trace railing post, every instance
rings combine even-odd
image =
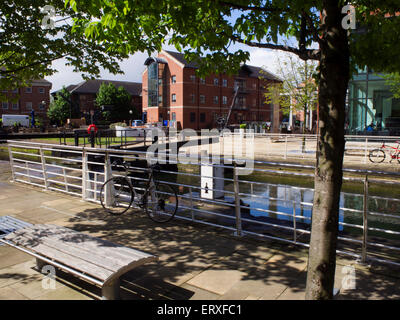
[[[12,149],[10,145],[8,144],[9,159],[11,167],[12,175],[12,180],[10,181],[15,182],[15,175],[14,162],[12,153]]]
[[[238,174],[237,170],[236,163],[234,163],[233,173],[234,181],[234,190],[235,206],[236,226],[236,230],[234,234],[236,236],[241,237],[242,235],[241,213],[240,203],[239,188]]]
[[[106,206],[110,206],[114,201],[114,187],[111,183],[107,183],[105,187],[104,193],[104,198],[105,204]],[[110,157],[108,152],[106,152],[105,155],[104,176],[104,183],[108,180],[112,178],[112,168],[110,160]]]
[[[30,163],[26,162],[25,161],[26,173],[28,177],[28,180],[31,184],[32,180],[30,174],[29,164]]]
[[[285,152],[284,159],[287,159],[287,139],[288,141],[287,136],[286,134],[285,139]]]
[[[69,192],[69,188],[67,179],[66,175],[66,171],[64,167],[63,169],[63,173],[65,188],[66,192]]]
[[[86,196],[87,187],[88,177],[88,170],[87,159],[87,155],[86,150],[83,150],[82,153],[82,200],[84,200],[85,201],[87,197]]]
[[[193,200],[192,187],[189,187],[190,201],[190,202],[191,218],[193,222],[195,220],[194,215],[193,204]]]
[[[367,163],[368,149],[368,138],[366,138],[365,143],[365,150],[364,161],[365,165]]]
[[[368,227],[368,183],[369,185],[368,179],[368,175],[365,176],[364,185],[363,208],[363,232],[362,253],[362,257],[361,261],[362,263],[366,263],[367,257],[367,247]]]
[[[44,154],[42,147],[40,147],[40,153],[42,168],[42,172],[44,180],[45,189],[48,190],[48,179],[46,169],[46,164]]]
[[[293,233],[294,243],[298,242],[297,241],[296,223],[296,204],[294,200],[293,202],[293,229],[294,227]]]

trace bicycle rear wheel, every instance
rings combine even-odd
[[[384,161],[386,156],[384,151],[380,149],[374,149],[370,151],[369,156],[370,161],[374,163],[380,163]]]
[[[101,204],[105,210],[109,213],[113,215],[120,215],[126,212],[130,207],[132,203],[134,195],[133,191],[131,186],[125,177],[113,177],[105,182],[101,187],[100,196],[100,200]]]
[[[170,221],[174,216],[177,210],[178,206],[178,199],[177,194],[174,188],[167,184],[162,183],[158,183],[152,188],[147,192],[146,199],[144,205],[145,210],[148,216],[155,222],[162,223]]]

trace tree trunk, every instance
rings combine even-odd
[[[339,0],[324,0],[322,14],[323,20],[321,25],[323,34],[320,45],[321,52],[320,67],[319,98],[320,113],[319,124],[319,132],[320,136],[317,148],[317,161],[315,175],[311,238],[310,242],[306,294],[306,299],[332,299],[336,262],[336,251],[338,231],[339,204],[342,181],[342,172],[344,149],[345,98],[349,79],[349,48],[346,30],[341,27],[342,16]]]

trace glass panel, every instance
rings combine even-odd
[[[154,106],[158,106],[158,95],[159,97],[158,90],[158,64],[154,62],[148,66],[148,106],[150,107]]]

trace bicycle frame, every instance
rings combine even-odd
[[[389,146],[386,145],[385,142],[383,142],[381,147],[379,148],[384,152],[388,152],[390,157],[390,162],[395,159],[400,159],[400,141],[395,141],[396,144],[397,142],[397,147]]]
[[[145,188],[144,189],[145,191],[143,195],[139,195],[142,197],[136,201],[134,200],[138,198],[138,193],[137,193],[133,184],[132,181],[134,178],[128,175],[129,171],[128,167],[123,163],[121,164],[125,170],[125,174],[124,175],[129,184],[132,189],[133,193],[133,203],[137,204],[140,207],[146,205],[145,201],[151,190],[154,190],[153,186],[155,185],[154,179],[154,170],[151,168],[148,169],[149,173],[149,176],[146,182]],[[154,201],[154,194],[151,194],[152,198],[152,201]]]

